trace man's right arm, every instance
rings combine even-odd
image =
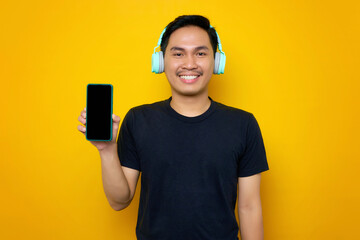
[[[119,211],[127,207],[131,202],[134,196],[139,175],[139,171],[137,170],[121,166],[118,155],[117,150],[117,146],[113,144],[113,147],[109,148],[99,151],[101,159],[102,174],[102,178],[104,190],[106,196],[110,205],[114,210]]]

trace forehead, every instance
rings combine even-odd
[[[168,45],[170,48],[174,46],[183,47],[187,46],[188,47],[196,47],[202,45],[208,46],[210,49],[211,45],[210,40],[208,33],[203,29],[199,27],[189,25],[191,26],[186,26],[178,29],[173,32],[170,36],[169,40]]]

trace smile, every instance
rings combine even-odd
[[[194,79],[198,77],[198,75],[193,75],[189,76],[187,75],[184,75],[180,76],[180,78],[188,80]]]
[[[179,76],[182,81],[182,82],[186,83],[190,84],[188,83],[193,83],[197,81],[199,79],[200,75],[181,75]]]

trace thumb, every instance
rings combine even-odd
[[[119,123],[120,121],[120,117],[114,114],[112,114],[113,121],[116,123]]]
[[[120,120],[120,117],[114,114],[112,115],[113,121],[113,137],[112,141],[115,142],[116,142],[118,132]]]

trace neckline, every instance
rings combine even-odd
[[[173,109],[170,104],[172,97],[170,97],[166,100],[164,101],[166,110],[171,116],[176,118],[184,122],[192,123],[199,122],[207,118],[214,112],[216,103],[212,98],[208,96],[209,100],[210,98],[211,103],[208,109],[203,113],[197,116],[193,117],[184,116]]]

